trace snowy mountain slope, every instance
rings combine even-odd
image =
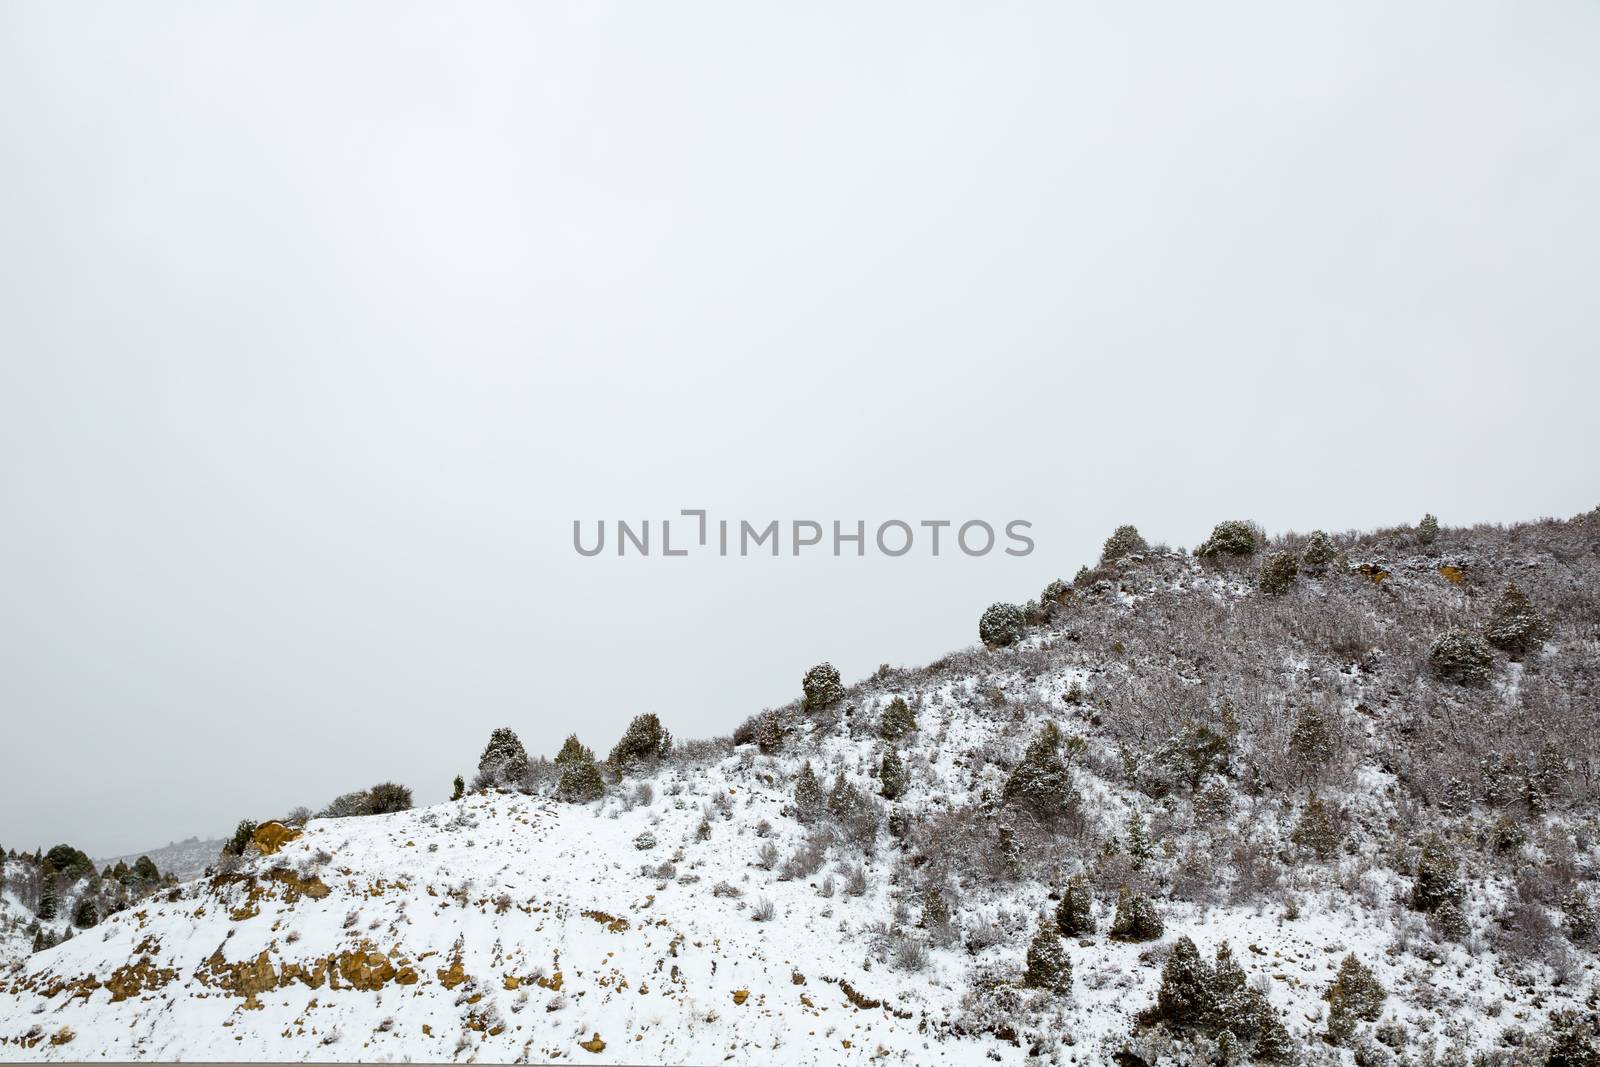
[[[147,857],[164,873],[169,873],[181,880],[188,880],[199,876],[213,863],[225,839],[205,839],[191,837],[184,840],[170,843],[162,847],[96,860],[96,866],[114,866],[119,862],[131,865],[142,856]]]
[[[152,899],[28,960],[4,979],[0,1032],[7,1059],[419,1060],[662,1063],[1211,1062],[1218,1028],[1147,1017],[1182,937],[1208,959],[1224,940],[1307,1061],[1545,1063],[1558,1033],[1579,1033],[1595,1009],[1595,945],[1579,920],[1600,866],[1594,799],[1597,521],[1447,532],[1423,550],[1404,532],[1341,538],[1345,559],[1270,599],[1257,588],[1255,568],[1156,550],[1084,575],[1008,647],[960,652],[920,670],[884,671],[819,707],[787,705],[740,729],[748,743],[694,743],[609,781],[596,803],[557,803],[548,765],[532,768],[518,790],[491,790],[423,810],[262,828],[242,862]],[[1556,620],[1546,640],[1526,655],[1496,657],[1483,684],[1458,685],[1428,666],[1435,635],[1479,620],[1510,575]],[[1096,895],[1094,931],[1061,940],[1072,971],[1069,991],[1028,986],[1026,952],[1075,875]],[[1047,722],[1058,723],[1069,788],[1040,819],[1018,804],[1013,784]],[[1388,995],[1333,1045],[1327,993],[1347,955],[1368,966]],[[1107,936],[1119,888],[1153,898],[1165,929],[1155,940],[1125,943]],[[841,776],[857,803],[805,818],[795,787],[808,763],[827,787]],[[1446,909],[1415,904],[1436,848],[1459,860]],[[885,717],[897,697],[914,711],[915,729],[886,739]],[[884,769],[890,751],[904,761],[906,788],[889,799]]]

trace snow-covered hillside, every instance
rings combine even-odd
[[[1202,1063],[1222,1057],[1365,1063],[1553,1063],[1561,1041],[1579,1049],[1594,1031],[1596,951],[1584,914],[1600,863],[1593,793],[1599,517],[1580,523],[1447,532],[1420,548],[1406,531],[1342,540],[1340,559],[1323,566],[1301,538],[1273,546],[1311,560],[1285,593],[1265,595],[1253,561],[1220,562],[1153,548],[1110,561],[1022,610],[1015,640],[874,678],[757,716],[730,741],[683,744],[661,758],[602,763],[601,799],[573,803],[560,766],[520,764],[509,782],[424,810],[261,826],[245,855],[29,958],[4,979],[0,1029],[6,1059],[388,1060],[736,1064]],[[1438,633],[1482,621],[1512,574],[1555,621],[1526,652],[1495,656],[1468,685],[1431,651]],[[1199,974],[1225,941],[1242,971],[1251,1011],[1267,1010],[1294,1047],[1278,1050],[1213,1003],[1204,1015],[1173,992]],[[1382,986],[1374,1003],[1335,1019],[1328,993],[1343,967],[1357,964]],[[1150,900],[1161,931],[1111,937],[1118,901]],[[1066,886],[1093,897],[1091,928],[1058,937],[1057,910]],[[1064,954],[1071,976],[1039,981],[1038,945]],[[826,797],[807,795],[808,766]],[[1551,738],[1576,739],[1551,757]],[[486,776],[505,780],[486,752]]]

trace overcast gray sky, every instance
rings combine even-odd
[[[804,668],[826,658],[857,679],[881,662],[921,663],[974,641],[978,613],[1076,571],[1118,522],[1191,547],[1221,518],[1252,517],[1273,531],[1410,522],[1432,509],[1448,524],[1570,514],[1594,506],[1600,257],[1600,7],[1592,3],[1089,4],[90,4],[12,1],[0,7],[0,662],[0,845],[30,848],[65,840],[103,855],[221,831],[390,777],[437,801],[500,724],[548,754],[570,730],[604,751],[633,714],[654,709],[682,737],[725,733],[751,712],[795,697]],[[571,520],[666,518],[689,506],[726,518],[1032,520],[1032,556],[578,558]]]

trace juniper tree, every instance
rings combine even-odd
[[[1082,875],[1077,875],[1069,879],[1063,891],[1055,913],[1058,929],[1062,937],[1079,937],[1095,932],[1095,923],[1093,915],[1094,902],[1092,890]]]
[[[1217,947],[1212,972],[1212,980],[1210,992],[1214,1027],[1221,1029],[1231,1029],[1238,1037],[1253,1038],[1259,1030],[1245,972],[1234,956],[1228,942],[1224,940]]]
[[[1150,548],[1134,525],[1124,525],[1119,527],[1105,540],[1100,561],[1104,564],[1111,564],[1129,556],[1147,553]]]
[[[239,822],[230,840],[224,844],[222,851],[225,855],[243,856],[252,841],[257,825],[253,820],[246,819]]]
[[[1164,924],[1152,902],[1142,893],[1132,893],[1124,886],[1120,891],[1114,917],[1108,936],[1115,941],[1139,942],[1155,940],[1164,933]]]
[[[1211,988],[1215,974],[1200,955],[1193,941],[1186,935],[1177,939],[1163,966],[1161,983],[1157,995],[1156,1016],[1171,1026],[1181,1029],[1199,1029],[1213,1018],[1213,1000]]]
[[[36,911],[37,918],[43,921],[51,921],[57,917],[59,906],[59,899],[51,878],[43,886]]]
[[[557,784],[556,793],[558,799],[571,803],[586,803],[600,798],[605,793],[605,784],[590,751],[580,745],[578,754],[571,756],[563,762],[558,759],[563,769]],[[576,741],[575,735],[571,740]]]
[[[1060,755],[1061,735],[1055,722],[1047,722],[1027,748],[1022,759],[1010,774],[1003,789],[1003,799],[1007,806],[1023,809],[1042,821],[1052,822],[1072,814],[1076,809],[1078,798],[1070,771]]]
[[[917,719],[914,711],[902,697],[895,696],[881,715],[879,729],[880,737],[891,741],[899,739],[917,728]]]
[[[459,801],[464,796],[465,788],[464,778],[460,775],[456,775],[453,780],[453,787],[450,801]]]
[[[1193,791],[1208,774],[1225,769],[1234,752],[1237,725],[1231,704],[1224,701],[1217,724],[1190,720],[1181,733],[1169,739],[1156,756],[1156,761],[1177,776]]]
[[[1279,596],[1289,591],[1298,576],[1298,565],[1294,552],[1282,551],[1272,555],[1263,563],[1258,576],[1258,587],[1268,595]]]
[[[1509,582],[1491,609],[1489,616],[1483,626],[1483,635],[1489,644],[1519,658],[1539,647],[1552,633],[1550,624],[1534,607],[1526,595],[1513,583]]]
[[[990,649],[1013,644],[1021,635],[1027,620],[1021,607],[1013,603],[996,602],[984,611],[979,620],[978,631],[981,642]]]
[[[884,752],[879,768],[880,792],[883,797],[891,800],[896,799],[903,795],[909,783],[909,773],[897,751],[891,747]]]
[[[787,732],[781,717],[776,711],[768,710],[756,718],[753,734],[753,738],[760,752],[766,755],[774,754],[782,748]]]
[[[1327,805],[1318,797],[1313,795],[1308,798],[1291,835],[1291,840],[1296,844],[1310,851],[1320,860],[1326,861],[1336,853],[1341,842],[1342,835],[1337,821]]]
[[[1229,520],[1217,524],[1208,539],[1197,549],[1196,554],[1203,557],[1231,556],[1242,557],[1253,555],[1258,548],[1261,538],[1259,529],[1251,522],[1240,520]]]
[[[1448,631],[1436,638],[1429,649],[1428,661],[1435,674],[1440,678],[1466,685],[1481,685],[1489,679],[1493,662],[1493,655],[1486,643],[1471,631],[1457,628]]]
[[[77,903],[74,909],[72,919],[72,924],[80,929],[88,929],[98,924],[100,918],[98,909],[92,897],[84,895]]]
[[[1433,836],[1425,843],[1418,861],[1410,900],[1412,909],[1423,912],[1433,912],[1447,904],[1454,904],[1458,909],[1465,893],[1465,888],[1460,875],[1459,862],[1453,851],[1437,837]]]
[[[478,764],[477,787],[516,786],[522,782],[528,771],[528,759],[527,754],[515,732],[509,728],[502,727],[493,731]]]
[[[1146,861],[1153,855],[1153,844],[1142,813],[1138,806],[1133,806],[1126,822],[1126,850],[1132,861],[1135,870],[1141,869]]]
[[[1307,539],[1300,556],[1301,567],[1308,575],[1321,576],[1338,557],[1338,551],[1330,537],[1326,532],[1319,530],[1313,532]]]
[[[1431,513],[1426,513],[1420,521],[1417,528],[1417,537],[1419,542],[1424,545],[1430,545],[1437,539],[1439,532],[1439,524],[1437,518]]]
[[[830,814],[840,817],[861,804],[859,794],[846,778],[843,769],[836,771],[835,778],[827,798],[827,808]]]
[[[1023,977],[1023,986],[1061,994],[1069,992],[1072,984],[1072,970],[1070,961],[1052,921],[1042,917],[1026,954],[1026,966]]]
[[[672,741],[670,733],[662,725],[657,715],[652,712],[633,717],[621,738],[612,749],[608,761],[619,769],[629,769],[670,755]]]
[[[1324,995],[1329,1004],[1328,1027],[1329,1036],[1337,1044],[1344,1044],[1353,1035],[1358,1021],[1374,1021],[1380,1017],[1387,992],[1371,969],[1350,953],[1342,961],[1336,977]]]
[[[1567,935],[1576,944],[1588,944],[1594,942],[1600,931],[1600,914],[1597,910],[1593,897],[1588,891],[1582,888],[1575,888],[1568,893],[1563,903]]]
[[[1330,761],[1336,749],[1336,713],[1318,705],[1308,705],[1297,710],[1289,736],[1288,747],[1289,763],[1299,781],[1314,781],[1321,777],[1322,770]]]
[[[803,675],[802,684],[804,697],[803,706],[808,711],[821,710],[831,706],[843,698],[844,690],[839,672],[831,663],[823,662],[812,667]]]
[[[583,745],[576,734],[571,734],[564,742],[553,761],[555,765],[564,767],[571,764],[594,763],[594,757],[593,750]]]
[[[803,765],[796,779],[794,794],[797,817],[801,823],[813,822],[825,809],[825,802],[819,781],[808,759]]]

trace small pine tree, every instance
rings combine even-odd
[[[894,800],[903,795],[909,783],[909,772],[897,751],[891,747],[886,750],[880,762],[879,774],[881,795],[886,799]]]
[[[635,716],[630,722],[624,734],[611,751],[608,761],[617,769],[631,769],[666,757],[671,751],[671,734],[662,725],[657,715],[652,712]]]
[[[1280,596],[1288,592],[1298,578],[1298,562],[1293,552],[1283,551],[1272,555],[1263,563],[1258,576],[1258,586],[1263,593],[1274,596]]]
[[[1246,974],[1234,956],[1228,943],[1225,939],[1218,945],[1212,970],[1211,994],[1213,1019],[1211,1025],[1215,1028],[1234,1031],[1239,1036],[1252,1037],[1259,1031],[1259,1022],[1254,1018]]]
[[[526,776],[528,768],[528,759],[525,749],[514,731],[505,727],[495,729],[480,758],[478,766],[478,786],[483,787],[514,787],[520,784]]]
[[[1374,973],[1352,953],[1344,958],[1335,979],[1323,997],[1329,1002],[1328,1033],[1335,1044],[1345,1044],[1354,1034],[1358,1021],[1374,1021],[1380,1017],[1387,992]]]
[[[72,919],[72,924],[80,929],[88,929],[97,925],[100,920],[99,911],[93,899],[86,894],[77,903],[74,909]]]
[[[239,822],[232,837],[224,846],[222,850],[224,854],[236,856],[243,856],[250,845],[257,827],[256,821],[246,819]]]
[[[463,798],[465,790],[465,783],[462,775],[456,775],[453,780],[453,789],[450,797],[451,801],[458,801]]]
[[[1333,857],[1341,844],[1342,836],[1338,821],[1328,805],[1313,794],[1307,801],[1291,835],[1291,840],[1296,844],[1312,852],[1318,860],[1325,861]]]
[[[1550,624],[1534,607],[1526,595],[1513,582],[1508,584],[1492,608],[1483,628],[1483,635],[1489,644],[1515,657],[1523,656],[1539,647],[1553,633]]]
[[[599,799],[605,793],[605,784],[589,750],[583,749],[583,757],[568,759],[563,765],[563,769],[557,784],[556,794],[559,800],[570,803],[586,803]]]
[[[796,779],[794,797],[798,820],[803,823],[811,823],[825,810],[825,803],[820,783],[808,759],[803,765]]]
[[[1431,545],[1437,539],[1439,532],[1439,524],[1437,518],[1431,513],[1426,513],[1420,521],[1417,528],[1417,537],[1419,542],[1424,545]]]
[[[1299,1054],[1294,1040],[1265,993],[1253,987],[1249,992],[1249,1000],[1252,1008],[1251,1016],[1257,1023],[1259,1031],[1252,1049],[1252,1059],[1262,1062],[1277,1064],[1290,1064],[1296,1062]]]
[[[839,671],[830,663],[824,662],[811,667],[803,676],[802,685],[804,696],[803,707],[809,711],[822,710],[835,704],[844,697],[844,689]]]
[[[756,718],[753,738],[760,752],[767,755],[774,754],[782,748],[787,732],[780,715],[775,711],[768,710]]]
[[[1177,939],[1163,966],[1161,983],[1157,996],[1156,1014],[1164,1022],[1178,1029],[1199,1028],[1210,1022],[1214,1015],[1214,1004],[1211,987],[1214,980],[1214,971],[1204,962],[1191,938],[1184,936]]]
[[[836,817],[843,817],[861,805],[860,793],[846,779],[844,772],[841,768],[837,772],[826,802],[828,811]]]
[[[576,734],[571,734],[564,742],[553,761],[555,765],[564,767],[570,765],[589,763],[594,763],[594,757],[593,750],[583,745]]]
[[[1447,904],[1454,904],[1458,909],[1465,893],[1459,870],[1459,861],[1453,852],[1436,836],[1426,841],[1419,858],[1411,898],[1412,909],[1423,912],[1433,912]]]
[[[1146,554],[1149,550],[1148,545],[1134,525],[1124,525],[1118,527],[1104,543],[1101,559],[1102,564],[1112,564],[1129,556]]]
[[[1313,532],[1308,538],[1302,550],[1300,559],[1301,567],[1308,575],[1321,576],[1338,557],[1338,551],[1332,540],[1326,532],[1319,530]]]
[[[1026,966],[1023,977],[1024,987],[1040,989],[1059,994],[1070,992],[1072,981],[1072,970],[1070,961],[1055,928],[1055,923],[1047,918],[1041,918],[1035,935],[1026,953]]]
[[[59,898],[53,885],[47,883],[42,889],[36,912],[37,918],[42,921],[52,921],[57,917],[59,906]]]
[[[917,728],[917,719],[914,711],[902,697],[896,695],[885,709],[880,719],[880,737],[889,741],[898,740]]]
[[[978,633],[981,641],[986,647],[996,648],[1013,644],[1021,635],[1026,623],[1026,615],[1022,607],[1012,603],[996,602],[984,611],[979,620]]]
[[[1453,629],[1441,635],[1431,645],[1428,655],[1429,663],[1435,674],[1442,679],[1465,685],[1481,685],[1489,679],[1493,663],[1493,655],[1487,644],[1473,632],[1462,629]]]
[[[1125,838],[1126,851],[1131,859],[1133,868],[1138,871],[1153,854],[1153,844],[1142,813],[1135,805],[1131,810],[1126,823]]]
[[[1568,894],[1563,902],[1563,910],[1565,914],[1565,925],[1568,936],[1575,944],[1591,944],[1600,932],[1600,914],[1597,910],[1593,897],[1589,892],[1581,888],[1575,888]]]
[[[1056,920],[1059,933],[1064,937],[1080,937],[1095,932],[1095,923],[1093,914],[1094,904],[1092,890],[1082,875],[1076,875],[1067,882],[1056,910]]]
[[[948,927],[952,917],[950,907],[939,887],[931,886],[923,895],[922,925],[929,930],[938,930]]]
[[[1009,806],[1023,809],[1042,821],[1053,822],[1075,812],[1078,802],[1078,795],[1069,769],[1060,754],[1061,734],[1054,722],[1047,722],[1037,737],[1029,745],[1022,759],[1009,776],[1003,790],[1003,800]]]
[[[1317,779],[1337,748],[1337,719],[1335,713],[1319,705],[1309,705],[1298,710],[1290,731],[1288,749],[1289,763],[1300,781],[1312,781]]]
[[[1124,886],[1120,892],[1113,921],[1108,936],[1115,941],[1140,942],[1158,939],[1164,931],[1164,924],[1154,905],[1148,897],[1141,893],[1132,893]]]

